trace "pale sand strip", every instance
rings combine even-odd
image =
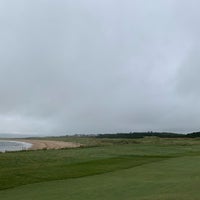
[[[59,141],[43,140],[26,139],[21,139],[17,141],[20,141],[30,143],[32,144],[32,147],[28,149],[31,149],[29,150],[45,149],[54,149],[71,148],[76,148],[81,146],[82,145],[78,143],[68,142]]]

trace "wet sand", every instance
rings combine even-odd
[[[82,145],[78,143],[68,142],[59,141],[43,140],[26,139],[21,139],[16,141],[26,142],[32,144],[32,146],[28,149],[32,150],[45,149],[54,149],[71,148],[76,148],[81,146]]]

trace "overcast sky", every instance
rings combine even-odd
[[[89,0],[0,0],[0,133],[39,134],[49,134],[102,133],[140,131],[163,131],[188,132],[200,130],[200,25],[199,0],[107,0],[96,1]]]

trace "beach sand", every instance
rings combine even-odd
[[[30,150],[47,149],[54,149],[71,148],[76,148],[81,146],[82,145],[78,143],[68,142],[59,141],[43,140],[26,139],[21,139],[16,141],[20,141],[30,143],[32,144],[32,147],[28,149],[30,149]]]

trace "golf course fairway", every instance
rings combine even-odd
[[[9,169],[4,169],[4,175],[0,174],[6,181],[5,173],[9,174],[9,170],[16,170],[12,176],[8,176],[10,183],[7,181],[7,188],[4,188],[3,178],[0,182],[1,187],[0,194],[0,199],[5,200],[25,200],[29,199],[46,200],[53,200],[57,199],[62,200],[119,200],[123,199],[130,200],[134,199],[139,200],[198,200],[200,195],[199,185],[200,183],[200,149],[199,145],[173,145],[143,144],[129,145],[118,145],[99,147],[65,150],[36,151],[1,154],[0,157],[1,173],[3,173],[3,166],[2,162],[11,162],[14,155],[19,155],[18,159],[24,159],[24,170],[19,173],[20,163],[14,165]],[[57,159],[62,159],[56,163],[52,162],[57,154]],[[45,166],[48,173],[45,174]],[[24,180],[23,176],[29,177]],[[54,173],[53,176],[47,174]],[[27,163],[26,159],[31,163]],[[43,165],[44,159],[46,163]]]

